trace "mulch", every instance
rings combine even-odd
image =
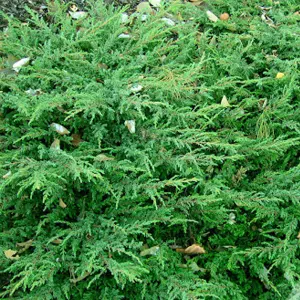
[[[0,0],[0,11],[4,12],[4,13],[17,18],[20,20],[25,22],[29,15],[26,10],[26,6],[40,13],[42,5],[46,6],[46,0]],[[113,4],[117,6],[129,5],[129,6],[133,7],[141,1],[138,0],[103,0],[107,4]],[[62,2],[70,3],[70,5],[74,4],[81,10],[83,10],[87,4],[87,0],[73,0],[75,1],[62,0]],[[6,20],[0,15],[0,29],[5,28],[7,24]]]

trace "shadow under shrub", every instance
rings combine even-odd
[[[220,1],[205,8],[175,3],[167,5],[143,21],[137,16],[127,23],[121,23],[121,11],[105,6],[100,2],[93,3],[85,19],[75,20],[65,14],[65,5],[60,5],[51,15],[51,22],[47,23],[33,14],[28,27],[15,20],[11,20],[7,31],[1,33],[0,122],[0,173],[1,254],[2,268],[0,283],[3,297],[30,299],[282,299],[299,295],[299,213],[300,189],[299,144],[299,36],[297,32],[297,16],[286,13],[295,2],[274,7],[270,13],[279,26],[275,29],[262,21],[260,8],[252,5],[242,7],[235,1]],[[207,253],[196,256],[186,256],[175,251],[176,247],[187,247],[194,243],[202,244]],[[208,7],[217,15],[227,10],[231,16],[228,22],[210,22],[205,11]],[[31,59],[18,73],[11,72],[10,57]],[[141,249],[159,245],[156,255],[140,256]],[[170,26],[161,19],[171,14],[175,25]],[[60,124],[65,128],[63,136],[57,129]],[[284,72],[284,78],[275,79],[278,72]],[[6,254],[9,249],[16,252],[9,258]]]

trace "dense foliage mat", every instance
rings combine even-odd
[[[300,138],[299,71],[300,36],[296,0],[273,2],[271,9],[258,6],[269,4],[256,1],[217,0],[195,6],[177,3],[168,4],[144,17],[134,13],[127,22],[121,12],[98,2],[91,4],[87,15],[77,20],[66,14],[67,6],[56,3],[47,22],[33,13],[28,25],[10,19],[8,29],[1,34],[0,117],[0,215],[1,219],[0,252],[1,267],[0,286],[2,297],[21,299],[298,299],[300,292],[299,280],[300,260],[299,254],[300,182],[299,147]],[[206,252],[197,255],[185,254],[183,249],[194,244]],[[208,11],[218,15],[227,11],[231,17],[226,21],[216,20]],[[30,58],[27,64],[15,65],[14,59]]]

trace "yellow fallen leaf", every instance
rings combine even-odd
[[[4,253],[6,257],[7,258],[13,260],[18,260],[20,258],[19,255],[15,255],[17,254],[17,251],[9,249],[10,250],[5,250]]]
[[[17,246],[23,248],[18,251],[19,254],[22,253],[32,246],[33,240],[31,239],[25,242],[17,243],[16,244]]]
[[[29,240],[24,242],[18,243],[16,243],[17,246],[25,248],[29,248],[31,245],[32,247],[33,239],[31,239]]]
[[[297,236],[298,239],[300,239],[300,230]]]
[[[228,101],[226,96],[225,95],[222,97],[221,104],[223,107],[229,107],[230,105]]]
[[[280,72],[278,72],[276,76],[276,79],[280,79],[284,77],[286,75],[284,73]]]
[[[59,202],[59,206],[64,209],[64,208],[68,207],[67,206],[60,197]]]

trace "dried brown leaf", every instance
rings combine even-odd
[[[80,135],[78,134],[72,134],[71,137],[73,138],[72,141],[72,145],[76,147],[80,145],[79,144],[84,140],[82,140]]]
[[[198,244],[192,244],[192,245],[186,248],[184,253],[187,254],[203,254],[205,253],[205,249],[201,246]]]
[[[56,239],[52,241],[53,244],[57,244],[57,245],[62,243],[62,239]]]

